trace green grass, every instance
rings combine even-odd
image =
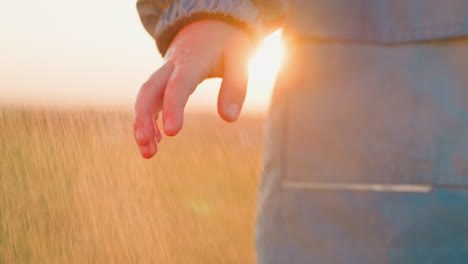
[[[245,116],[236,124],[226,124],[216,117],[202,114],[188,115],[183,132],[175,138],[165,137],[155,158],[149,161],[141,158],[134,143],[131,128],[131,114],[117,111],[32,109],[4,108],[0,109],[0,263],[252,263],[254,259],[254,232],[255,207],[262,141],[263,118]]]

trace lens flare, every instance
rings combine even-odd
[[[277,73],[281,65],[284,54],[284,48],[282,42],[282,34],[281,30],[277,30],[267,37],[265,39],[255,55],[249,63],[249,87],[247,96],[251,98],[251,100],[257,103],[257,107],[259,110],[263,110],[267,108],[269,104],[272,91],[275,81]]]

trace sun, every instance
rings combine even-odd
[[[277,30],[265,38],[265,39],[255,55],[251,60],[249,64],[249,87],[247,96],[257,110],[264,110],[268,107],[272,91],[278,71],[281,65],[284,54],[284,49],[281,38],[282,38],[282,34],[281,30]]]

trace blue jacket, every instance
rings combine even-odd
[[[137,7],[142,21],[146,29],[155,39],[161,53],[164,54],[175,35],[183,26],[195,20],[205,18],[214,18],[238,25],[253,35],[258,36],[263,31],[282,26],[287,31],[306,38],[337,40],[363,41],[387,44],[453,38],[468,35],[468,0],[138,0]]]

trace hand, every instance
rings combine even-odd
[[[157,151],[157,145],[163,137],[157,124],[158,114],[162,111],[163,124],[165,135],[174,136],[181,130],[184,116],[184,109],[189,97],[200,83],[204,80],[211,77],[223,77],[218,97],[218,113],[226,122],[234,122],[238,117],[245,98],[248,78],[247,64],[253,46],[250,39],[244,31],[238,27],[216,20],[201,20],[192,23],[183,28],[173,40],[167,52],[164,65],[151,75],[148,81],[143,84],[138,95],[135,106],[134,129],[135,138],[143,158],[151,158]]]

